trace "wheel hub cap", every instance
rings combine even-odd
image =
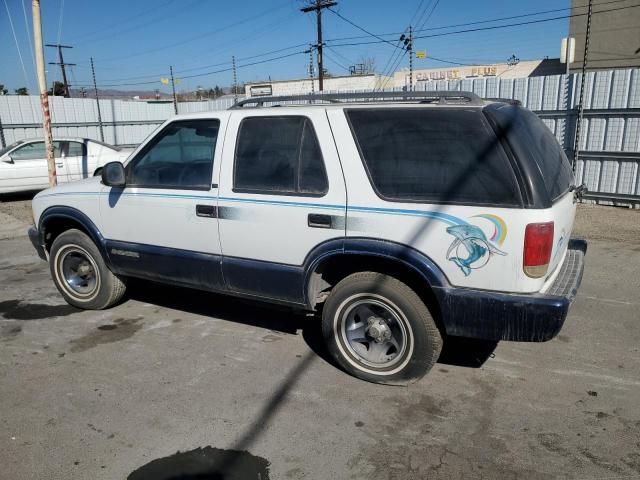
[[[378,343],[382,343],[390,339],[392,335],[389,327],[383,318],[370,317],[368,320],[368,328],[366,332],[372,339]]]

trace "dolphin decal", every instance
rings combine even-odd
[[[497,248],[493,243],[489,241],[484,233],[478,226],[468,224],[450,226],[445,230],[455,238],[447,251],[446,258],[454,262],[461,269],[465,276],[470,275],[472,269],[482,267],[488,262],[491,255],[495,254],[503,256],[508,254]],[[462,258],[459,254],[459,248],[462,244],[468,253],[468,257]],[[483,264],[474,266],[474,264],[487,255],[489,256]]]

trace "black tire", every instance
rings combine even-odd
[[[330,354],[345,371],[358,378],[375,383],[390,384],[407,384],[422,378],[433,366],[439,357],[442,347],[442,337],[426,305],[410,287],[395,278],[375,272],[359,272],[346,277],[333,288],[323,308],[322,323],[323,334]]]
[[[62,233],[54,240],[50,252],[49,264],[52,277],[58,290],[69,304],[78,308],[90,310],[98,310],[105,309],[117,303],[125,293],[126,287],[125,283],[108,269],[99,250],[90,238],[80,230],[71,229]]]

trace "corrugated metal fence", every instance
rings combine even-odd
[[[587,73],[580,157],[576,167],[578,182],[586,184],[593,198],[623,204],[640,204],[640,69],[622,69]],[[416,88],[423,90],[457,90],[472,91],[485,98],[506,98],[519,100],[527,107],[537,113],[554,133],[571,158],[577,117],[581,74],[513,79],[503,79],[499,77],[425,82]],[[151,104],[117,100],[100,100],[105,141],[117,145],[136,145],[161,123],[173,114],[173,104]],[[0,96],[0,146],[25,138],[42,135],[39,99],[34,96]],[[54,136],[77,136],[100,139],[97,117],[96,101],[91,99],[68,99],[53,97],[52,104]],[[181,113],[226,109],[234,102],[230,99],[177,104]]]

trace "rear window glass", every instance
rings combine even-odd
[[[508,141],[518,158],[532,162],[536,165],[540,172],[550,199],[554,201],[568,191],[570,186],[575,182],[571,166],[562,148],[551,130],[532,111],[516,106],[505,106],[488,112],[498,123],[501,129],[506,132]]]
[[[521,203],[514,174],[505,153],[487,121],[479,109],[410,108],[385,109],[353,109],[346,112],[370,178],[378,194],[388,200],[503,205],[515,205]]]

